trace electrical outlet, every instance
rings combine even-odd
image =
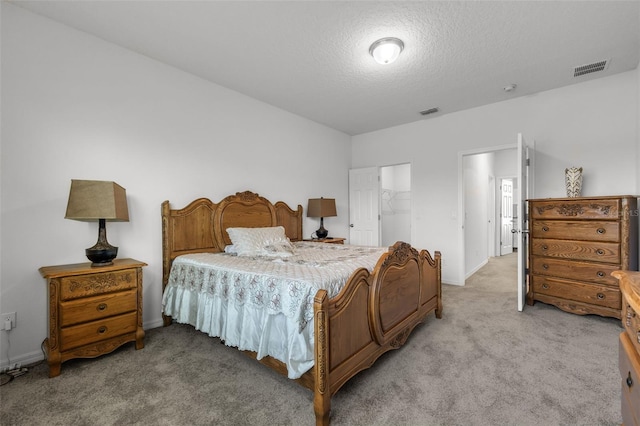
[[[9,328],[4,325],[8,322],[6,321],[11,321],[11,329],[15,328],[16,326],[16,312],[12,312],[8,313],[0,314],[0,330],[7,330],[5,329]]]

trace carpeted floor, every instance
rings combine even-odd
[[[539,302],[520,313],[516,312],[515,254],[491,259],[490,263],[469,279],[465,287],[443,286],[444,314],[440,321],[432,315],[416,329],[403,348],[383,355],[372,368],[357,375],[334,396],[332,406],[332,425],[620,425],[620,376],[618,370],[618,336],[622,329],[618,320],[591,316],[576,316]],[[92,360],[74,360],[64,363],[60,377],[49,379],[46,364],[40,364],[0,389],[0,425],[310,425],[314,423],[312,393],[189,326],[174,325],[170,327],[148,330],[144,350],[136,351],[131,343],[108,355]]]

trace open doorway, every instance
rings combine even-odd
[[[462,219],[464,266],[464,276],[465,280],[486,265],[491,257],[510,254],[518,244],[512,231],[517,214],[514,204],[519,204],[516,170],[517,162],[517,149],[511,146],[503,146],[461,154],[461,191]]]
[[[381,246],[389,246],[400,240],[412,244],[411,233],[412,208],[411,187],[411,163],[395,165],[353,169],[349,169],[349,214],[350,222],[349,243],[356,245]]]
[[[381,246],[390,246],[399,241],[411,243],[411,164],[400,164],[398,165],[386,166],[380,167],[381,235]]]

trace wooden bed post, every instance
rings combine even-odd
[[[331,403],[331,392],[329,378],[329,316],[328,305],[329,299],[326,290],[319,290],[314,299],[315,333],[314,339],[315,349],[315,362],[314,366],[315,372],[314,397],[314,408],[316,419],[316,426],[329,426]]]
[[[435,310],[435,314],[436,318],[441,319],[443,310],[441,285],[438,285],[437,294],[437,306]],[[441,283],[441,264],[442,266],[441,251],[435,251],[434,254],[436,264],[437,276],[437,283]]]
[[[169,226],[170,208],[169,201],[164,201],[161,206],[162,226],[162,259],[163,267],[162,286],[163,292],[168,283],[171,261],[171,247],[169,246],[173,240],[172,228]],[[163,326],[169,326],[172,322],[172,317],[162,314],[163,322]]]

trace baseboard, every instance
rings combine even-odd
[[[40,361],[44,360],[44,355],[42,351],[36,351],[29,353],[10,357],[10,360],[6,359],[2,359],[0,362],[0,369],[10,368],[13,364],[18,364],[23,367],[40,362]]]
[[[160,319],[155,319],[151,321],[145,322],[142,327],[146,330],[159,327],[162,327],[164,324],[162,317],[158,318]]]
[[[487,259],[483,262],[482,262],[478,265],[471,271],[465,275],[465,280],[472,276],[474,274],[483,267],[488,264],[488,259]]]

